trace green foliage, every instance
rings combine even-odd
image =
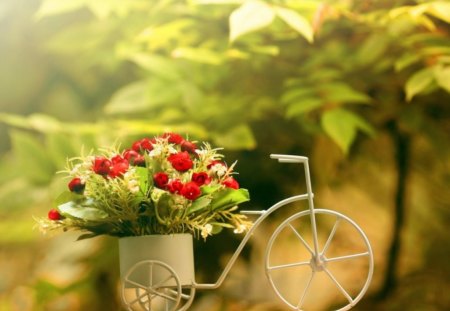
[[[21,29],[25,14],[8,20],[8,14],[0,14],[12,36],[4,41],[30,54],[26,61],[15,51],[1,51],[7,60],[0,65],[0,84],[4,85],[0,122],[7,124],[10,139],[2,139],[3,152],[0,167],[0,195],[2,216],[7,217],[0,229],[6,241],[33,239],[30,235],[17,233],[30,224],[28,220],[16,219],[18,214],[29,219],[31,215],[21,213],[28,208],[32,214],[45,212],[51,204],[50,199],[62,189],[53,173],[64,167],[67,159],[77,154],[81,148],[86,154],[94,147],[123,141],[125,145],[137,138],[169,131],[187,134],[193,139],[206,139],[229,150],[241,151],[239,159],[248,157],[250,149],[265,160],[261,154],[275,151],[304,152],[328,163],[340,158],[327,143],[334,143],[342,154],[355,156],[361,141],[380,137],[392,121],[419,142],[418,149],[428,144],[434,147],[433,151],[448,159],[448,107],[450,87],[449,1],[400,1],[196,0],[104,0],[41,0],[38,9],[31,5],[19,9],[35,16]],[[262,197],[274,189],[259,188],[262,173],[266,168],[257,162],[253,171],[249,171]],[[194,215],[212,201],[204,197],[189,208]],[[321,177],[328,174],[320,161]],[[220,231],[221,227],[214,224],[212,232]]]

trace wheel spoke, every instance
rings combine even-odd
[[[353,303],[353,299],[342,286],[336,279],[328,269],[324,268],[324,270],[326,273],[330,278],[336,286],[347,299],[350,303],[351,304]]]
[[[140,304],[142,303],[141,298],[142,298],[148,295],[149,293],[146,291],[144,291],[144,293],[137,296],[136,298],[129,302],[129,305],[132,305],[136,303],[137,302],[141,303]]]
[[[185,294],[181,292],[181,298],[187,300],[192,296],[189,294]],[[167,290],[171,293],[169,294],[177,295],[178,292],[175,290],[168,288]]]
[[[147,290],[147,287],[143,285],[133,281],[127,278],[125,278],[124,282],[126,283],[130,283],[128,284],[133,285],[138,288],[145,290]]]
[[[274,266],[268,267],[268,270],[274,270],[288,268],[300,266],[306,265],[310,265],[310,261],[305,261],[301,262],[287,264]]]
[[[167,282],[174,277],[171,274],[170,276],[154,285],[152,285],[152,287],[157,288],[162,287],[161,285],[165,284]]]
[[[173,301],[177,301],[177,298],[175,297],[173,297],[168,294],[166,294],[162,292],[156,290],[150,289],[151,293],[152,291],[153,296],[157,296],[165,299]]]
[[[303,238],[298,232],[291,224],[290,222],[288,225],[292,230],[297,237],[299,238],[302,243],[307,249],[311,254],[312,255],[314,255],[314,251],[311,248]]]
[[[297,305],[297,309],[300,310],[301,310],[302,307],[307,293],[309,289],[315,274],[315,273],[316,272],[312,271],[311,275],[305,288],[299,301]]]
[[[338,226],[341,220],[341,218],[339,217],[337,217],[336,221],[325,244],[323,250],[322,249],[321,255],[325,254],[336,232]]]
[[[340,261],[344,260],[353,259],[366,256],[368,256],[371,254],[368,252],[362,252],[364,253],[360,253],[348,255],[336,257],[328,258],[325,259],[326,262]]]

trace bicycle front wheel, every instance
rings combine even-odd
[[[368,288],[373,274],[373,254],[369,241],[360,227],[348,217],[338,212],[324,209],[315,209],[314,214],[317,226],[318,249],[316,254],[313,241],[313,229],[311,225],[311,214],[308,210],[297,213],[288,218],[279,225],[269,240],[265,256],[265,271],[270,284],[278,297],[293,310],[304,310],[308,311],[330,309],[330,304],[334,310],[342,311],[350,309],[358,303],[364,295]]]

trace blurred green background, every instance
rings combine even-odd
[[[304,188],[303,175],[268,159],[270,153],[300,154],[310,157],[316,205],[346,213],[364,229],[373,245],[376,269],[368,294],[354,310],[450,310],[450,240],[448,234],[450,219],[450,157],[450,1],[367,0],[266,0],[262,1],[216,0],[2,0],[0,6],[0,310],[120,310],[116,240],[105,237],[76,243],[76,233],[45,237],[35,228],[33,217],[46,215],[64,184],[55,173],[65,167],[66,159],[87,150],[120,141],[127,145],[136,138],[172,131],[225,148],[224,152],[228,160],[238,160],[239,183],[250,190],[252,199],[245,209],[263,209]],[[199,293],[192,310],[284,310],[261,283],[265,276],[258,273],[266,241],[275,225],[284,215],[280,215],[258,232],[222,287],[215,291]],[[234,248],[240,237],[226,234],[196,245],[198,277],[213,275],[223,267],[223,261]]]

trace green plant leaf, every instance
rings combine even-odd
[[[319,87],[321,91],[325,94],[325,96],[330,102],[345,103],[361,103],[366,104],[370,102],[371,98],[364,93],[358,91],[354,89],[345,83],[336,82],[334,83],[326,83]]]
[[[247,189],[235,189],[227,188],[220,191],[214,192],[211,203],[211,210],[222,209],[226,209],[237,205],[250,200],[250,197]]]
[[[396,71],[400,71],[409,66],[420,61],[420,56],[415,53],[411,53],[410,55],[409,53],[400,57],[395,63],[395,69]]]
[[[243,35],[257,30],[269,26],[273,22],[275,15],[274,10],[267,4],[261,1],[253,0],[255,1],[248,1],[244,2],[241,6],[231,13],[229,21],[230,29],[230,41],[233,42],[239,37]]]
[[[84,206],[71,201],[58,206],[58,210],[62,213],[61,214],[67,217],[72,217],[89,221],[98,221],[107,218],[108,214],[104,211],[93,207]]]
[[[157,55],[145,53],[135,53],[127,57],[127,58],[142,68],[158,76],[171,80],[176,80],[180,78],[180,74],[177,68],[174,63],[173,59],[170,59]]]
[[[440,87],[444,89],[448,92],[450,92],[450,66],[435,66],[434,69],[434,76],[437,83]]]
[[[43,184],[49,182],[53,176],[55,169],[53,164],[49,157],[43,144],[33,135],[17,130],[12,130],[10,133],[14,154],[21,166],[21,173],[33,182],[40,184],[41,183]]]
[[[80,9],[86,5],[86,0],[68,0],[64,1],[56,0],[44,0],[38,10],[35,16],[39,19],[48,16],[56,15],[71,12]]]
[[[147,193],[147,189],[151,186],[150,183],[152,183],[152,180],[150,180],[149,175],[149,171],[147,168],[143,167],[136,167],[135,169],[139,179],[140,183],[139,187],[143,193]]]
[[[169,102],[175,101],[180,95],[179,89],[177,89],[177,85],[172,84],[171,87],[167,87],[167,81],[156,79],[152,79],[150,80],[143,80],[131,83],[118,90],[104,108],[105,112],[109,114],[130,114],[139,113],[144,111],[148,111],[161,106]]]
[[[211,202],[211,198],[207,196],[202,196],[198,198],[197,198],[188,209],[188,214],[190,214],[208,207]]]
[[[323,105],[323,101],[319,98],[305,98],[298,102],[293,103],[289,105],[286,111],[286,117],[291,118],[291,117],[295,117],[313,110]]]
[[[256,145],[256,141],[252,132],[249,126],[245,124],[243,124],[231,128],[231,129],[224,133],[222,132],[216,135],[212,135],[214,140],[216,144],[222,146],[223,148],[236,150],[241,149],[254,149]]]
[[[49,133],[46,137],[46,144],[49,156],[54,162],[56,167],[60,168],[64,168],[67,163],[67,159],[76,155],[75,149],[73,146],[73,140],[69,139],[68,135],[60,133]]]
[[[314,32],[311,23],[304,17],[295,11],[290,9],[279,7],[275,7],[274,9],[277,15],[278,16],[291,27],[303,36],[308,42],[312,43],[314,39]]]
[[[424,91],[428,87],[433,83],[434,77],[433,70],[429,68],[425,68],[417,72],[408,79],[405,86],[406,97],[407,101],[411,101],[414,96]]]
[[[285,92],[283,94],[281,98],[281,102],[285,103],[296,102],[303,100],[304,98],[313,97],[315,96],[314,91],[313,89],[305,87],[294,87],[296,88],[291,88]]]
[[[340,147],[343,152],[347,154],[351,145],[356,137],[357,131],[361,130],[370,135],[374,134],[373,128],[365,121],[355,114],[347,110],[341,108],[337,108],[326,112],[322,115],[321,124],[327,135],[331,137],[336,144]]]
[[[432,15],[448,23],[450,23],[450,2],[438,1],[433,1],[435,2],[428,3],[428,12]]]
[[[195,62],[208,64],[215,65],[219,65],[224,61],[224,57],[216,52],[208,49],[197,48],[187,47],[178,47],[172,53],[173,58],[181,58],[190,60]]]

